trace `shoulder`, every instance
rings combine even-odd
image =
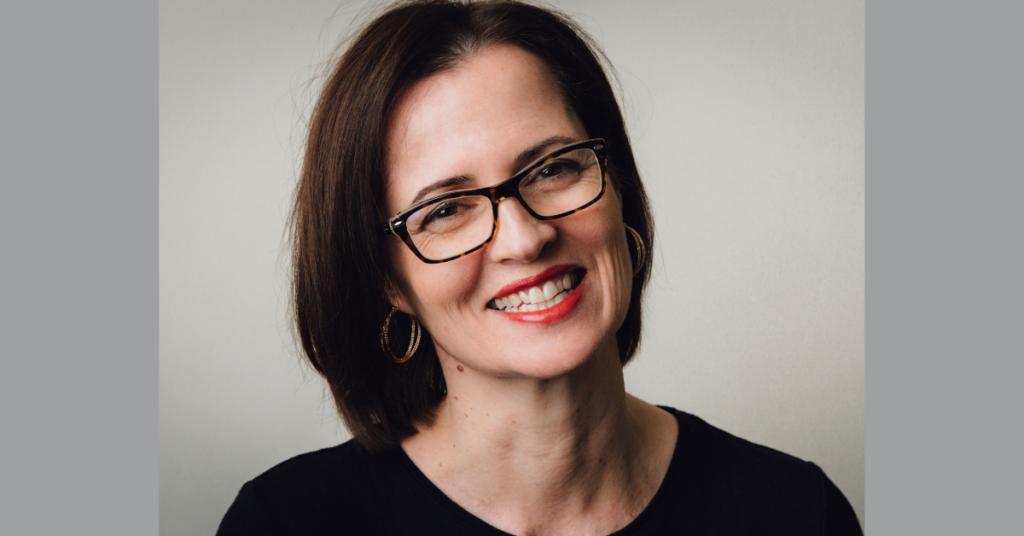
[[[373,472],[380,464],[386,463],[387,454],[370,453],[353,440],[332,447],[295,456],[269,469],[252,480],[252,484],[266,493],[276,493],[281,490],[291,492],[315,488],[325,482],[352,481],[360,481],[369,473]]]
[[[679,443],[674,460],[677,482],[681,483],[677,498],[697,504],[708,516],[707,522],[714,524],[726,523],[745,530],[786,528],[795,533],[842,533],[859,534],[860,530],[855,515],[846,499],[817,465],[771,448],[743,439],[711,425],[698,417],[670,408],[664,408],[676,416],[680,427]],[[848,528],[837,532],[825,528],[837,524]]]
[[[820,478],[821,471],[813,464],[777,450],[744,439],[711,425],[702,419],[691,414],[668,408],[677,418],[680,428],[680,439],[687,452],[681,453],[703,460],[699,465],[706,470],[725,471],[729,473],[742,473],[748,479],[759,475],[775,479],[782,477],[788,480],[806,481],[810,482]]]
[[[337,533],[339,526],[353,526],[354,516],[371,515],[379,507],[370,497],[380,496],[379,490],[373,490],[393,480],[388,474],[400,470],[395,460],[396,456],[394,452],[370,453],[352,440],[337,446],[296,456],[273,467],[245,484],[222,520],[217,536],[228,536],[236,534],[304,534]]]

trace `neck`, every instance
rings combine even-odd
[[[665,437],[665,417],[672,417],[626,394],[621,366],[614,341],[579,369],[556,379],[492,378],[471,372],[447,374],[448,397],[440,406],[434,423],[402,444],[409,456],[441,490],[471,513],[508,532],[536,534],[566,531],[577,534],[613,532],[635,517],[649,501],[660,484],[675,438],[674,426],[668,425],[669,441],[666,450]],[[442,354],[442,367],[457,366]]]

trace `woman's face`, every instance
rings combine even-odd
[[[609,180],[604,196],[595,204],[575,214],[548,222],[533,219],[514,198],[499,204],[497,236],[485,247],[464,257],[440,264],[425,264],[398,239],[392,239],[391,251],[400,281],[392,300],[399,310],[416,316],[430,333],[445,366],[500,377],[552,378],[576,369],[599,352],[617,353],[615,332],[625,318],[630,296],[632,271],[621,214],[621,199]],[[453,70],[420,81],[405,94],[396,108],[388,138],[388,168],[387,209],[391,215],[409,207],[423,190],[450,177],[463,177],[462,183],[428,191],[421,200],[452,190],[489,187],[507,180],[529,162],[570,143],[600,136],[604,133],[588,133],[565,106],[545,65],[533,55],[512,46],[497,46],[484,49]],[[546,282],[563,280],[567,274],[574,284],[558,304],[543,311],[512,313],[496,310],[494,300],[523,292],[528,298],[534,286],[542,293]]]

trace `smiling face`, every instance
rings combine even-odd
[[[594,356],[619,357],[614,334],[624,320],[629,303],[632,272],[622,220],[620,199],[610,179],[604,196],[592,206],[562,219],[537,221],[513,198],[499,204],[497,236],[484,248],[459,259],[439,264],[424,264],[398,238],[389,238],[400,286],[392,302],[403,312],[415,315],[429,331],[446,369],[459,365],[489,376],[551,378],[573,371]],[[567,144],[603,134],[587,132],[566,107],[546,67],[535,56],[512,46],[493,46],[477,52],[457,68],[420,81],[403,96],[394,113],[387,141],[389,182],[385,209],[392,215],[418,202],[448,191],[492,186],[503,182],[532,161]],[[515,305],[517,312],[502,311]]]

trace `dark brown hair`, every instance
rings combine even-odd
[[[385,142],[392,110],[405,91],[424,78],[455,67],[483,47],[500,44],[516,46],[537,56],[549,67],[569,108],[575,113],[590,136],[604,138],[608,145],[610,173],[622,198],[624,222],[638,231],[649,248],[642,272],[633,279],[632,296],[626,319],[615,335],[623,365],[634,355],[641,338],[641,295],[650,272],[653,243],[653,224],[647,199],[637,171],[621,112],[592,42],[574,22],[553,11],[514,1],[420,0],[396,4],[367,25],[345,51],[327,79],[311,117],[309,135],[292,214],[293,304],[297,331],[306,358],[327,381],[343,421],[360,444],[374,450],[390,447],[416,433],[416,424],[430,423],[447,388],[431,337],[425,331],[418,353],[406,363],[394,363],[382,350],[380,329],[391,307],[385,291],[396,281],[385,236],[377,234],[386,187]],[[392,321],[392,329],[405,338],[410,328]]]

